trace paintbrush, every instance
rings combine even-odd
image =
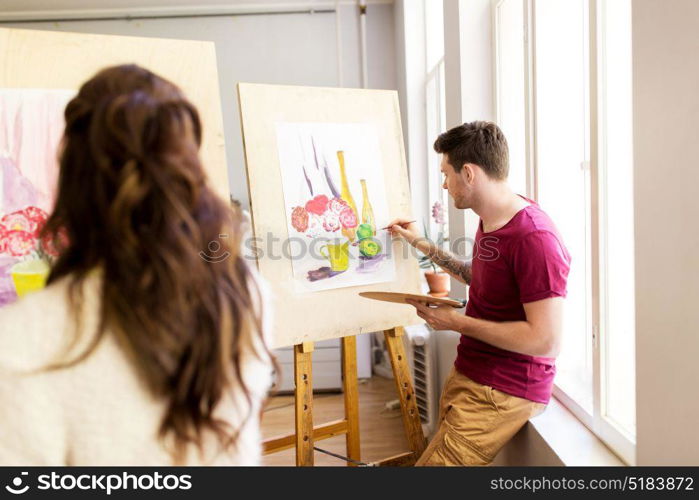
[[[399,226],[403,227],[409,224],[416,222],[416,220],[412,220],[412,221],[405,222],[400,224],[394,224]],[[380,229],[384,230],[388,229],[393,226],[387,226],[385,227]]]

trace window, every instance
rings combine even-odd
[[[592,413],[593,400],[592,383],[592,363],[591,322],[591,277],[589,135],[589,98],[587,94],[589,78],[586,49],[589,43],[585,0],[537,0],[534,5],[536,46],[535,61],[536,81],[534,85],[536,121],[534,132],[537,137],[537,198],[542,207],[554,220],[573,259],[568,280],[568,296],[565,302],[564,331],[564,348],[558,363],[557,385],[568,394],[589,413]]]
[[[448,235],[448,209],[449,200],[447,191],[442,188],[443,180],[439,165],[440,157],[432,152],[433,143],[437,136],[446,130],[444,67],[444,36],[443,3],[424,0],[423,4],[425,24],[426,69],[425,90],[426,118],[426,135],[428,154],[429,196],[430,206],[434,206],[435,202],[440,202],[443,208],[443,223],[439,228],[433,217],[429,218],[429,233],[437,241],[439,229],[445,232],[442,236],[446,242]]]
[[[634,292],[631,112],[631,23],[630,0],[493,0],[497,118],[510,143],[513,188],[526,191],[553,218],[573,258],[566,301],[563,350],[558,360],[555,395],[628,463],[634,463],[635,435]]]
[[[631,0],[609,0],[602,3],[598,16],[602,52],[598,66],[602,84],[600,88],[600,146],[601,204],[601,287],[602,302],[600,327],[603,343],[601,366],[603,370],[601,394],[601,415],[609,426],[608,439],[616,443],[615,448],[627,447],[636,434],[635,415],[635,342],[634,263],[633,185],[632,122],[631,14]],[[624,455],[633,454],[633,449],[627,449]]]
[[[497,76],[495,94],[496,98],[497,122],[507,139],[510,157],[509,183],[513,190],[520,194],[528,194],[526,167],[527,163],[526,130],[526,97],[528,76],[525,65],[524,38],[524,2],[520,0],[500,0],[495,4],[496,70]]]

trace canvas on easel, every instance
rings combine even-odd
[[[75,95],[81,85],[101,69],[112,65],[133,63],[138,64],[175,83],[198,109],[204,125],[201,152],[201,157],[212,189],[227,201],[230,196],[223,138],[223,127],[214,43],[210,42],[100,35],[0,28],[0,155],[0,306],[16,300],[17,293],[9,272],[15,265],[42,261],[37,255],[48,247],[38,240],[38,229],[52,210],[58,173],[57,150],[63,130],[63,113],[66,102]]]
[[[275,295],[273,307],[280,326],[274,329],[272,343],[275,348],[422,323],[413,308],[394,304],[373,305],[357,294],[364,291],[386,291],[420,293],[420,273],[412,249],[400,240],[392,240],[384,228],[394,217],[410,216],[411,206],[397,95],[396,91],[283,86],[240,83],[238,87],[250,202],[259,272],[269,281]]]
[[[39,233],[53,206],[55,188],[58,177],[58,166],[57,151],[64,127],[63,112],[67,102],[75,95],[75,91],[54,89],[26,89],[0,88],[0,307],[14,302],[19,295],[11,274],[13,266],[22,263],[39,262],[43,254],[55,256],[55,249],[50,241],[39,239]]]
[[[381,291],[420,293],[419,268],[410,248],[401,240],[392,240],[384,228],[394,217],[410,217],[410,194],[396,91],[279,86],[240,83],[238,89],[257,266],[275,293],[273,306],[276,323],[272,331],[273,347],[294,346],[295,433],[268,439],[264,444],[265,454],[296,447],[296,465],[303,466],[314,464],[315,441],[345,434],[348,466],[361,464],[356,356],[356,334],[383,331],[390,355],[409,451],[380,461],[373,465],[413,464],[426,447],[413,386],[402,342],[403,326],[423,322],[410,306],[392,303],[373,303],[360,296],[360,292]],[[345,418],[322,424],[313,424],[312,355],[315,341],[341,337]]]

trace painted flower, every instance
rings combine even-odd
[[[291,216],[291,222],[293,227],[299,232],[303,233],[308,229],[309,221],[309,214],[305,208],[300,206],[298,206],[293,209]]]
[[[56,257],[60,254],[60,249],[65,249],[68,245],[68,241],[67,232],[62,228],[57,233],[55,238],[52,238],[50,234],[45,235],[44,237],[40,239],[40,246],[42,251],[46,254],[52,257]],[[58,245],[56,245],[56,240],[58,241]]]
[[[432,216],[436,224],[441,225],[445,223],[445,211],[443,206],[440,201],[436,201],[432,208]]]
[[[308,228],[306,232],[306,235],[312,238],[315,238],[321,235],[324,231],[323,224],[323,220],[321,216],[311,213],[309,216]]]
[[[7,252],[8,233],[2,224],[0,224],[0,254]]]
[[[354,211],[351,207],[347,206],[341,213],[339,217],[341,224],[344,229],[348,229],[355,228],[358,224],[358,220],[356,215]]]
[[[308,201],[305,206],[305,209],[310,213],[318,215],[323,215],[327,208],[329,201],[327,195],[319,195]]]
[[[6,250],[11,256],[20,257],[27,255],[33,251],[35,247],[36,239],[30,232],[19,230],[6,231]]]
[[[31,220],[23,211],[17,211],[6,215],[0,219],[0,223],[5,227],[7,231],[22,231],[32,233],[36,231],[36,223]]]
[[[38,224],[44,222],[48,219],[48,214],[42,209],[38,207],[33,206],[29,206],[22,210],[30,220],[34,221]]]
[[[346,202],[340,198],[334,198],[329,201],[328,206],[329,211],[334,213],[339,216],[345,209],[350,206]]]
[[[340,229],[341,225],[340,219],[337,214],[333,213],[332,211],[328,211],[323,217],[323,226],[326,231],[330,232],[334,232]]]
[[[40,230],[47,219],[49,215],[43,210],[34,206],[30,206],[20,210],[16,211],[6,215],[0,220],[0,223],[9,231],[19,230],[28,232],[37,237]]]

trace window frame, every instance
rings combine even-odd
[[[583,167],[589,170],[589,218],[591,274],[588,278],[591,289],[591,329],[588,333],[592,348],[592,379],[593,409],[592,414],[587,411],[558,385],[554,383],[553,395],[587,427],[612,449],[626,464],[636,465],[636,437],[630,435],[606,416],[604,375],[607,369],[606,343],[610,335],[607,326],[608,296],[607,298],[606,213],[608,204],[606,194],[606,106],[604,89],[606,56],[604,38],[605,31],[604,0],[588,0],[588,56],[589,72],[587,112],[589,119],[589,163]],[[536,0],[520,0],[523,4],[523,33],[525,100],[525,156],[527,196],[538,201],[537,135],[536,70]],[[493,91],[496,120],[500,121],[501,114],[499,71],[500,60],[499,33],[499,9],[506,0],[492,0],[493,66]]]
[[[439,236],[439,230],[443,231],[442,236],[446,242],[449,233],[448,216],[448,197],[443,187],[443,177],[438,164],[434,167],[431,163],[435,157],[431,154],[433,142],[438,134],[445,130],[446,126],[445,95],[445,60],[443,51],[438,60],[430,68],[426,49],[425,54],[425,74],[423,85],[426,124],[425,131],[425,140],[427,147],[428,157],[426,161],[428,172],[428,202],[426,224],[429,233],[437,243]],[[432,208],[437,201],[441,202],[444,212],[445,224],[438,225],[432,216]],[[430,35],[426,12],[428,7],[427,0],[422,0],[423,16],[425,23],[424,29],[425,39],[425,45],[427,45],[427,39]],[[428,107],[431,98],[434,105],[433,111],[437,122],[436,130],[430,130],[429,111]],[[430,84],[434,84],[434,94],[430,95]]]
[[[424,84],[424,89],[426,98],[425,101],[426,108],[430,100],[430,84],[433,82],[435,93],[432,97],[435,105],[434,110],[437,122],[437,131],[445,130],[444,107],[444,56],[427,72]],[[448,231],[448,216],[446,212],[445,192],[443,188],[443,178],[438,163],[434,169],[434,165],[430,165],[430,158],[428,158],[428,184],[429,194],[428,221],[429,234],[433,235],[437,235],[438,226],[431,214],[431,210],[437,200],[441,203],[445,212],[445,218],[444,231]],[[436,136],[434,130],[431,130],[428,123],[426,129],[426,139],[428,151],[432,150],[432,142]]]

